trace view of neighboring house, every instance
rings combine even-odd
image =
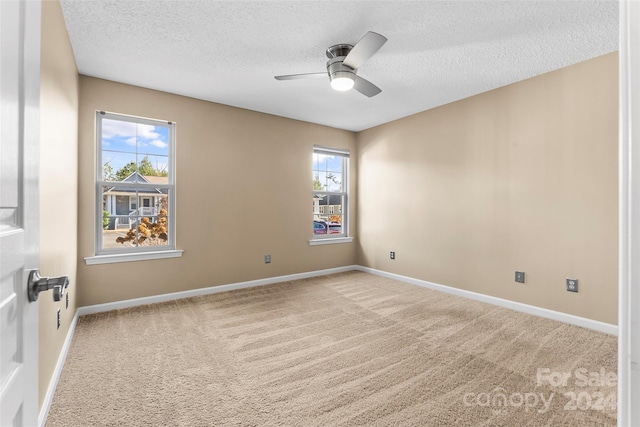
[[[321,195],[315,194],[313,198],[313,213],[314,235],[333,234],[339,234],[343,232],[342,224],[343,212],[343,195]]]
[[[343,215],[342,206],[342,196],[338,195],[314,195],[313,200],[313,207],[314,220],[329,221],[331,216],[338,217]]]
[[[143,217],[148,217],[152,218],[157,216],[160,209],[167,204],[167,188],[147,188],[149,187],[136,188],[113,186],[104,189],[103,196],[103,210],[109,214],[109,222],[105,229],[114,230],[124,228],[128,229],[137,223],[138,218]],[[160,176],[144,176],[136,172],[134,172],[120,182],[136,183],[167,184],[169,178]]]

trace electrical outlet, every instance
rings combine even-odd
[[[59,329],[61,325],[61,312],[60,308],[58,308],[57,313],[57,329]]]
[[[395,260],[395,253],[396,252],[392,251],[390,253],[390,258],[391,260]]]
[[[566,280],[566,290],[571,292],[575,292],[577,293],[579,288],[578,287],[578,279],[574,279],[568,278]]]
[[[525,274],[524,272],[516,271],[515,274],[515,282],[520,283],[525,283]]]
[[[265,254],[264,259],[265,264],[267,264],[271,263],[271,255],[266,255]]]

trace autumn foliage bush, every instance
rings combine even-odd
[[[118,237],[115,242],[122,244],[128,244],[134,246],[148,245],[149,246],[166,244],[168,239],[167,228],[167,209],[161,209],[158,215],[156,222],[152,222],[148,217],[143,217],[136,228],[131,228],[124,237]]]
[[[329,219],[329,222],[340,223],[341,223],[342,218],[341,215],[330,215],[328,219]]]

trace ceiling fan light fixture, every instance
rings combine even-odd
[[[348,91],[352,89],[354,85],[353,73],[348,72],[344,71],[340,71],[331,75],[331,86],[333,90],[340,91]]]
[[[304,78],[320,77],[328,75],[332,89],[343,92],[353,89],[362,94],[370,98],[380,93],[381,89],[367,80],[357,75],[359,67],[380,49],[387,40],[386,37],[374,32],[368,31],[355,45],[347,44],[339,44],[328,47],[325,55],[329,58],[326,64],[327,73],[317,73],[296,74],[275,76],[275,80],[288,80]]]

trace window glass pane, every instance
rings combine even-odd
[[[108,118],[102,118],[102,150],[108,150],[126,152],[141,152],[152,154],[169,155],[169,126],[155,125],[146,124]]]
[[[313,215],[314,219],[313,223],[314,231],[314,235],[335,234],[343,234],[345,230],[343,230],[344,218],[343,214],[344,200],[344,195],[332,195],[316,193],[313,199]]]
[[[174,192],[173,171],[170,170],[174,153],[174,125],[164,121],[126,116],[110,113],[96,112],[99,128],[97,147],[100,152],[98,166],[98,177],[101,190],[97,196],[97,241],[96,254],[104,253],[128,252],[137,250],[170,249],[175,245],[174,212],[168,212]]]
[[[336,192],[340,192],[344,191],[343,181],[344,183],[344,157],[317,153],[314,153],[313,166],[313,186],[314,190],[319,190]]]
[[[116,186],[112,187],[103,187],[102,200],[103,209],[102,234],[102,250],[143,246],[147,247],[156,246],[167,246],[169,233],[168,227],[169,221],[169,188],[165,187],[154,188],[147,187],[130,188]]]
[[[114,181],[122,181],[128,177],[127,181],[138,182],[146,182],[138,175],[149,176],[167,176],[169,171],[169,146],[170,130],[168,126],[144,124],[106,118],[102,118],[102,156],[103,180]]]
[[[346,207],[347,191],[346,187],[347,173],[346,169],[348,158],[338,153],[334,154],[330,149],[314,149],[312,162],[313,194],[313,232],[315,238],[347,236]]]

